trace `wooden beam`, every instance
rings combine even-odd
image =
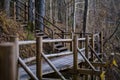
[[[73,37],[73,72],[74,70],[73,80],[78,80],[79,77],[77,73],[78,65],[78,54],[77,50],[78,44],[77,36],[75,34]]]
[[[19,38],[15,36],[10,36],[10,42],[14,43],[16,56],[16,64],[17,68],[16,73],[16,77],[17,79],[15,80],[19,79],[19,66],[18,62],[19,54],[19,46],[18,41],[19,43]]]
[[[42,80],[42,55],[41,55],[43,51],[42,52],[43,49],[42,36],[38,37],[37,36],[36,43],[36,74],[39,80]]]
[[[106,63],[104,61],[103,63],[99,62],[91,62],[91,64],[95,67],[105,67],[106,65]],[[87,63],[84,62],[82,63],[87,65]]]
[[[71,39],[47,39],[49,40],[45,39],[47,40],[43,40],[43,43],[56,42],[71,42],[73,40]]]
[[[19,63],[22,67],[28,74],[33,80],[39,80],[33,73],[25,63],[19,56],[19,60],[18,58]]]
[[[89,41],[89,36],[87,34],[85,44],[85,55],[88,60],[88,55],[89,51],[88,47]]]
[[[103,53],[103,32],[101,32],[100,35],[100,53]]]
[[[44,54],[45,53],[41,53],[42,56],[52,69],[59,75],[62,80],[67,80],[65,78],[58,70],[51,62]]]
[[[81,74],[90,75],[98,75],[98,76],[102,73],[99,71],[95,71],[91,69],[78,69],[77,72]]]
[[[17,66],[16,59],[15,47],[13,43],[1,43],[0,46],[0,80],[16,80],[17,79],[16,76],[17,78],[16,73],[17,73],[16,70],[17,72],[17,68],[16,64]]]
[[[94,38],[94,34],[92,34],[92,35],[91,39],[92,37],[91,41],[91,46],[93,50],[95,49]],[[91,52],[91,61],[95,60],[94,59],[94,56],[92,50]]]

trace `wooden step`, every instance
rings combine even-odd
[[[46,39],[50,38],[46,35],[41,36],[44,38],[42,39]]]
[[[29,25],[25,24],[21,24],[20,26],[23,27],[27,27]]]
[[[63,47],[63,44],[62,43],[58,43],[58,44],[53,45],[57,48]]]
[[[55,48],[60,52],[66,51],[69,50],[65,47],[61,47],[59,48]]]
[[[35,34],[38,36],[43,36],[45,34],[42,32],[40,32]]]

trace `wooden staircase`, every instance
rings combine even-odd
[[[53,48],[54,46],[54,51],[57,52],[63,52],[68,51],[68,48],[66,46],[65,47],[63,43],[59,42],[55,42]],[[44,40],[45,39],[53,39],[47,36],[49,35],[47,35],[43,32],[40,32],[40,30],[36,30],[36,36],[42,36]]]

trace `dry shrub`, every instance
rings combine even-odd
[[[16,36],[20,39],[18,40],[27,40],[28,38],[28,30],[26,30],[22,27],[20,26],[21,24],[20,23],[13,20],[7,17],[5,13],[4,12],[0,12],[0,43],[9,41],[10,39],[11,34],[12,36]],[[22,58],[31,57],[29,56],[34,56],[35,54],[35,45],[31,45],[25,46],[27,45],[23,46],[20,46],[20,55]]]

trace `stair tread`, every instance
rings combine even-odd
[[[69,50],[65,47],[59,47],[61,48],[56,48],[59,50]]]
[[[63,44],[61,43],[57,43],[59,44],[55,44],[55,47],[59,46],[63,46]]]
[[[35,34],[39,36],[41,36],[45,34],[41,32],[40,32]]]

